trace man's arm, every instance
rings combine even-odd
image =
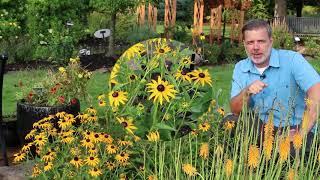
[[[305,129],[306,130],[302,129],[306,133],[310,132],[316,123],[317,120],[320,107],[319,108],[320,102],[320,83],[317,83],[309,88],[307,92],[307,96],[308,100],[310,103],[307,103],[307,117],[308,123],[307,121]]]
[[[262,91],[266,86],[267,88],[267,84],[259,80],[257,80],[255,81],[247,87],[242,90],[238,95],[232,98],[230,104],[231,111],[234,115],[235,114],[239,115],[242,110],[244,103],[246,106],[251,95],[253,95],[257,94]]]

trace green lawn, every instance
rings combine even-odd
[[[9,72],[4,76],[3,99],[3,115],[7,116],[15,114],[16,110],[16,93],[19,89],[18,87],[19,81],[24,82],[31,79],[36,80],[41,79],[46,70],[28,70],[24,71]],[[218,97],[218,101],[219,105],[224,106],[226,112],[229,112],[229,98],[230,90],[231,86],[232,72],[234,65],[232,64],[226,64],[226,65],[207,67],[201,67],[204,68],[208,68],[212,77],[214,89],[217,93],[220,89],[220,94]],[[108,82],[107,82],[109,74],[110,73],[94,72],[92,78],[90,79],[88,89],[92,99],[88,104],[82,102],[81,107],[85,108],[91,105],[97,106],[97,102],[96,99],[98,95],[107,91]],[[320,72],[320,59],[316,59],[309,62],[318,70],[316,71]]]

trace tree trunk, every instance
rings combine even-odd
[[[116,32],[115,34],[116,27],[115,29],[116,23],[116,12],[114,12],[113,14],[112,12],[111,19],[111,24],[110,31],[111,31],[109,39],[109,48],[108,48],[109,50],[107,54],[107,55],[111,57],[114,56],[114,44],[115,36]]]
[[[302,15],[303,1],[304,0],[297,0],[296,5],[296,15],[297,17],[301,17]]]
[[[274,17],[278,18],[276,17],[278,17],[282,18],[286,16],[287,14],[287,4],[286,0],[275,0],[275,6]]]

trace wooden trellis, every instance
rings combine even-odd
[[[144,26],[145,22],[145,6],[146,5],[142,4],[141,5],[137,7],[137,16],[138,14],[137,18],[137,22],[139,26]]]
[[[176,0],[165,0],[165,20],[164,24],[166,37],[168,38],[172,37],[172,31],[175,25],[176,19]]]
[[[192,31],[193,39],[193,43],[195,43],[195,38],[201,34],[203,30],[203,19],[204,5],[204,1],[202,0],[194,0],[194,15],[193,32]]]
[[[157,17],[157,7],[150,3],[149,2],[148,11],[148,22],[149,28],[150,28],[154,31],[156,31]]]
[[[210,44],[212,44],[214,39],[217,39],[218,43],[220,43],[221,37],[221,30],[222,10],[222,4],[219,4],[216,8],[216,6],[210,8],[210,36],[209,40]]]

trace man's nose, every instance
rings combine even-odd
[[[260,46],[258,42],[255,42],[253,48],[256,49],[260,49]]]

